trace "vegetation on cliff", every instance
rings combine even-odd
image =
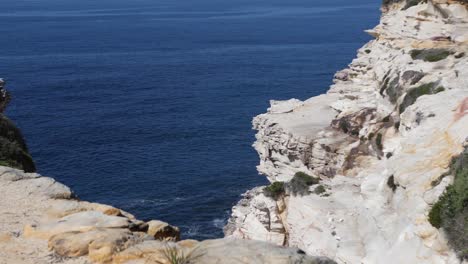
[[[453,52],[445,49],[415,49],[410,52],[410,54],[413,60],[422,60],[428,62],[436,62],[447,58],[448,56],[453,54]]]
[[[449,174],[453,174],[455,176],[454,183],[447,188],[436,204],[434,204],[429,214],[429,220],[432,225],[437,228],[443,228],[447,235],[450,244],[462,259],[468,260],[468,148],[466,148],[464,152],[458,157],[453,159]]]
[[[0,78],[0,166],[6,166],[20,169],[26,172],[35,172],[35,166],[33,160],[29,154],[25,141],[19,129],[15,126],[13,122],[6,117],[3,113],[10,100],[10,95],[4,88],[5,82]]]
[[[405,10],[411,7],[418,5],[422,3],[425,3],[429,0],[383,0],[381,4],[385,7],[395,4],[403,2],[405,3],[402,9],[403,10]],[[468,4],[468,0],[454,0],[464,4]]]
[[[427,95],[436,94],[445,91],[445,89],[443,86],[439,86],[437,82],[433,82],[429,83],[423,84],[417,87],[410,89],[405,96],[402,102],[399,106],[399,113],[403,113],[407,107],[415,103],[418,98],[423,95]]]
[[[294,176],[291,181],[287,183],[287,190],[292,194],[296,196],[296,195],[300,195],[301,196],[309,194],[309,187],[313,185],[318,184],[320,180],[309,175],[303,172],[297,172]]]
[[[309,187],[317,184],[320,182],[320,178],[315,178],[303,172],[297,172],[294,176],[290,181],[286,183],[282,182],[274,182],[268,186],[263,189],[265,195],[272,198],[276,200],[286,193],[291,194],[295,196],[302,196],[306,195],[310,193]],[[314,193],[319,194],[326,192],[326,189],[320,185],[314,191]]]
[[[26,172],[35,172],[35,166],[33,160],[29,154],[24,140],[22,135],[20,131],[7,117],[0,113],[0,166],[7,166],[20,169]]]
[[[267,196],[272,198],[276,200],[284,194],[285,192],[284,182],[274,182],[268,186],[264,188],[264,194]]]

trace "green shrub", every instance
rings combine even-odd
[[[288,191],[292,194],[296,196],[297,195],[305,195],[309,194],[309,187],[313,185],[318,184],[320,180],[319,178],[315,178],[303,172],[297,172],[294,176],[290,182],[288,182],[286,186]]]
[[[441,197],[437,203],[433,205],[430,212],[429,213],[429,221],[434,227],[438,228],[442,227],[442,221],[441,214],[442,214],[441,210],[443,202],[442,199],[444,197]]]
[[[438,86],[438,82],[432,82],[430,83],[423,84],[408,91],[399,107],[399,113],[403,113],[406,108],[414,103],[420,96],[425,95],[435,94],[446,90],[443,86]]]
[[[27,172],[35,172],[35,167],[34,162],[29,154],[24,140],[21,133],[17,127],[4,115],[0,114],[0,165],[5,166],[11,167],[23,170]]]
[[[284,182],[274,182],[268,186],[264,188],[264,194],[268,197],[270,197],[276,200],[281,196],[284,195],[285,191]]]
[[[421,54],[423,50],[412,50],[411,49],[410,54],[413,60],[417,59],[417,57]]]
[[[159,254],[154,254],[148,255],[148,263],[163,264],[189,264],[199,262],[198,259],[205,254],[196,248],[187,254],[179,247],[175,245],[171,245],[167,244],[162,252],[162,256]]]
[[[11,167],[11,165],[10,161],[2,160],[0,160],[0,166],[4,166]]]
[[[319,178],[315,178],[303,172],[297,172],[294,176],[292,180],[300,180],[304,182],[305,183],[310,186],[316,184],[318,184],[320,180]]]
[[[430,62],[436,62],[444,59],[448,57],[451,53],[448,51],[444,51],[439,53],[434,54],[430,54],[425,57],[424,60]]]
[[[315,194],[319,195],[326,192],[326,190],[324,186],[322,185],[320,185],[316,187],[314,191]]]
[[[369,53],[370,55],[371,51],[370,49],[366,49],[365,51],[368,55]]]
[[[446,232],[449,243],[461,259],[468,260],[468,147],[464,152],[464,153],[455,159],[451,167],[451,174],[455,175],[454,183],[446,188],[445,192],[440,197],[438,201],[434,204],[429,213],[429,221],[435,228],[443,228]]]
[[[410,54],[413,60],[423,60],[427,62],[436,62],[445,59],[450,55],[454,53],[453,52],[445,49],[423,49],[421,50],[412,50],[411,49]]]
[[[445,88],[443,86],[439,86],[441,87],[436,88],[434,92],[435,94],[438,93],[445,91]]]

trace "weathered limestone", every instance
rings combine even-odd
[[[112,206],[95,203],[91,203],[83,201],[71,200],[53,200],[47,212],[50,217],[54,217],[59,218],[72,214],[85,211],[95,211],[100,212],[106,215],[117,216],[122,214],[120,210]]]
[[[53,250],[58,254],[62,256],[73,257],[81,256],[89,254],[94,256],[99,255],[95,252],[103,251],[102,248],[106,246],[117,247],[119,243],[124,244],[131,240],[135,240],[136,236],[126,229],[112,228],[98,228],[88,232],[84,232],[76,231],[60,233],[51,237],[48,243],[49,249]],[[111,256],[111,254],[106,255],[101,253],[100,258],[107,258]],[[116,250],[108,252],[111,253]]]
[[[97,211],[86,211],[69,215],[53,221],[48,221],[42,224],[30,226],[26,226],[24,232],[25,236],[48,239],[52,236],[62,233],[79,231],[77,232],[84,232],[96,229],[97,228],[128,228],[130,222],[127,218],[107,215]]]
[[[282,208],[278,206],[277,202],[265,196],[262,191],[264,188],[260,187],[247,192],[242,196],[244,197],[233,209],[233,213],[228,224],[225,228],[225,232],[231,234],[238,238],[253,240],[258,240],[271,242],[278,245],[286,245],[286,236],[281,217],[281,212]]]
[[[263,195],[260,187],[246,193],[245,198],[235,206],[225,233],[228,237],[269,241],[281,245],[296,246],[311,255],[323,255],[342,263],[461,263],[448,245],[442,231],[433,227],[427,220],[429,210],[453,179],[449,176],[441,178],[447,171],[450,160],[461,152],[468,136],[468,41],[468,8],[459,1],[437,0],[420,3],[406,8],[403,1],[388,1],[379,25],[368,32],[377,38],[361,48],[349,68],[338,72],[328,93],[302,102],[295,100],[274,103],[267,113],[254,118],[253,125],[258,132],[254,146],[260,157],[259,172],[266,175],[270,181],[289,181],[297,170],[322,178],[321,184],[328,190],[326,195],[311,194],[303,196],[286,196],[276,201]],[[273,223],[276,228],[268,228]]]
[[[278,248],[271,244],[257,241],[251,241],[231,239],[218,239],[216,240],[208,240],[201,242],[198,246],[193,249],[191,253],[196,263],[212,264],[221,263],[226,264],[257,263],[280,264],[298,263],[299,264],[333,264],[335,262],[325,258],[306,256],[304,253],[292,248]]]

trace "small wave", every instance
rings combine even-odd
[[[187,231],[185,231],[183,235],[185,236],[183,237],[196,237],[200,235],[200,226],[198,225],[191,225],[193,226],[189,226]]]
[[[227,219],[225,218],[217,218],[212,221],[214,227],[219,229],[223,229],[227,222]]]
[[[159,206],[163,206],[173,204],[175,200],[176,201],[182,201],[188,199],[186,198],[180,197],[176,197],[172,199],[134,199],[127,201],[126,205],[129,207],[145,205]]]

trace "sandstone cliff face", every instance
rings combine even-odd
[[[179,229],[163,222],[154,220],[147,222],[140,221],[130,214],[111,206],[77,200],[69,188],[54,180],[35,173],[28,173],[0,165],[0,191],[1,195],[0,208],[0,263],[17,264],[56,263],[79,264],[89,263],[176,264],[191,263],[196,264],[225,263],[229,264],[258,263],[288,264],[292,263],[315,264],[331,264],[336,263],[326,258],[308,256],[294,248],[286,248],[263,242],[231,239],[222,239],[201,241],[189,240],[179,240]]]
[[[260,187],[246,193],[245,198],[233,208],[232,216],[225,230],[228,237],[265,240],[281,245],[297,246],[311,255],[325,255],[341,263],[459,263],[460,259],[448,244],[443,231],[432,226],[428,221],[429,210],[453,179],[453,175],[445,176],[449,170],[451,158],[461,153],[468,137],[468,10],[465,1],[430,0],[426,1],[385,1],[380,24],[367,32],[376,38],[359,50],[356,59],[346,68],[335,75],[334,83],[327,94],[301,101],[293,99],[281,102],[272,101],[267,113],[255,117],[252,124],[258,132],[254,146],[260,157],[259,172],[266,175],[271,182],[279,181],[288,182],[296,172],[304,172],[320,179],[325,191],[301,196],[287,193],[276,201],[265,195]]]

